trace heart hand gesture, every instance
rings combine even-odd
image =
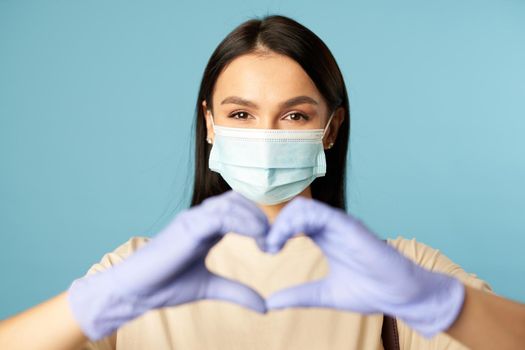
[[[275,253],[281,249],[289,238],[299,233],[303,233],[311,238],[320,248],[329,262],[329,274],[323,279],[295,286],[273,293],[266,301],[268,310],[290,307],[326,307],[366,314],[375,313],[384,313],[398,317],[428,338],[448,328],[460,312],[464,298],[464,286],[459,280],[447,275],[430,271],[416,264],[373,234],[359,221],[340,209],[336,209],[316,200],[297,196],[283,208],[273,223],[266,239],[266,252]]]

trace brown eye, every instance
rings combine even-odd
[[[236,119],[247,119],[247,115],[249,115],[245,112],[241,112],[243,111],[239,112],[235,112],[230,115],[229,118]]]
[[[301,113],[292,113],[288,115],[287,114],[286,118],[290,117],[290,120],[296,121],[300,121],[302,119],[306,121],[307,120],[309,120],[309,118],[308,116]]]

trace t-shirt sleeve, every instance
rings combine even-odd
[[[397,249],[404,255],[419,265],[424,267],[430,270],[447,274],[456,277],[466,285],[494,294],[493,290],[487,282],[481,279],[474,273],[468,272],[463,269],[446,256],[441,253],[439,249],[435,249],[413,239],[407,239],[400,236],[393,240],[388,239],[388,243]],[[400,349],[444,350],[469,349],[467,347],[445,333],[441,333],[428,340],[412,329],[405,323],[397,318],[397,324],[399,333]]]
[[[123,260],[148,241],[149,237],[137,237],[139,236],[131,238],[111,252],[104,254],[100,261],[92,265],[88,270],[85,276],[91,275],[102,271],[123,261]],[[116,346],[117,330],[114,333],[96,341],[87,340],[79,350],[116,350]]]

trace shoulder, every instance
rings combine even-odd
[[[123,243],[118,246],[112,251],[104,254],[98,263],[93,264],[87,272],[86,275],[89,275],[101,271],[110,267],[124,260],[125,259],[142,246],[146,244],[151,238],[146,236],[133,236]]]
[[[438,249],[433,248],[423,243],[419,242],[414,238],[408,239],[398,235],[395,239],[387,239],[388,243],[399,251],[404,255],[419,265],[433,271],[439,272],[454,276],[459,279],[464,283],[475,288],[490,292],[493,292],[489,284],[485,281],[481,279],[474,273],[466,271],[445,255]]]

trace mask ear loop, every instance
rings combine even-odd
[[[324,139],[324,137],[332,119],[335,113],[335,110],[334,110],[331,115],[325,127],[323,132],[322,139]]]
[[[211,118],[210,117],[212,125],[212,127],[215,135],[215,127],[213,113],[212,115],[211,110],[209,110]],[[210,138],[208,138],[206,139],[209,144],[212,144],[212,142]]]
[[[335,111],[333,111],[324,129],[322,137],[324,140],[324,137],[331,121],[335,113]]]
[[[215,133],[215,127],[213,114],[212,113],[210,109],[210,111],[211,119],[212,127]]]

